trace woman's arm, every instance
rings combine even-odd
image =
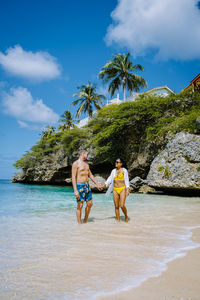
[[[112,182],[113,178],[113,174],[114,170],[112,170],[110,175],[107,179],[105,183],[102,187],[104,189],[108,187]]]
[[[124,172],[125,182],[126,188],[130,188],[129,178],[127,169],[124,168]]]
[[[127,198],[130,192],[130,186],[128,172],[124,167],[124,175],[125,179],[126,193]]]

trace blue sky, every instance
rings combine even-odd
[[[0,34],[1,38],[0,49],[0,136],[1,140],[0,155],[0,178],[11,178],[15,171],[12,164],[24,154],[39,139],[42,126],[51,123],[55,125],[59,116],[68,109],[75,115],[76,108],[71,106],[73,93],[77,92],[77,86],[91,81],[97,83],[99,92],[105,93],[106,97],[110,98],[101,82],[97,81],[97,76],[102,66],[116,53],[130,51],[133,56],[133,62],[142,64],[146,70],[140,74],[145,78],[148,84],[148,89],[158,86],[167,85],[176,92],[182,90],[200,71],[200,31],[200,13],[198,1],[188,0],[165,0],[161,1],[155,0],[141,0],[99,1],[87,0],[83,1],[45,0],[14,1],[0,1]]]

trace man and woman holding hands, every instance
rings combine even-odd
[[[115,163],[115,167],[106,181],[102,186],[98,184],[90,170],[89,165],[86,161],[89,153],[85,150],[81,150],[78,160],[75,161],[72,166],[72,182],[75,196],[77,200],[77,209],[76,214],[78,223],[81,224],[81,215],[82,209],[84,202],[86,202],[85,215],[84,219],[84,223],[87,223],[89,214],[92,206],[92,195],[91,190],[89,184],[89,177],[96,185],[100,192],[107,187],[108,189],[105,196],[109,196],[112,191],[113,193],[113,199],[115,207],[115,212],[117,221],[120,221],[120,212],[119,210],[120,206],[125,218],[125,222],[128,222],[127,210],[125,205],[125,201],[128,196],[130,192],[129,185],[129,179],[127,169],[123,167],[123,162],[120,158],[116,159]]]

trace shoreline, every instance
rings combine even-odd
[[[101,300],[124,300],[122,299],[131,300],[199,300],[200,298],[200,226],[191,230],[192,233],[191,240],[199,245],[193,249],[185,249],[185,256],[183,250],[183,256],[177,257],[166,264],[166,269],[160,275],[148,278],[136,287],[110,295],[105,296],[101,296],[96,299]]]
[[[137,191],[130,191],[131,194],[147,194],[151,195],[153,194],[157,195],[159,194],[171,196],[190,197],[200,197],[200,189],[196,188],[189,188],[191,189],[183,188],[172,188],[174,187],[168,188],[163,188],[151,186],[149,186],[155,189],[155,191],[150,191],[146,193],[144,193]],[[49,186],[56,186],[60,187],[73,188],[72,184],[71,183],[63,182],[40,181],[29,181],[17,180],[13,180],[13,178],[9,179],[0,179],[1,180],[8,181],[11,183],[13,183],[25,185],[30,185]],[[99,193],[107,193],[104,191],[100,191],[95,187],[91,187],[92,193],[98,194]]]

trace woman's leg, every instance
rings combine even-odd
[[[117,220],[118,221],[120,221],[120,217],[119,206],[119,202],[120,198],[118,194],[114,189],[113,192],[113,199],[115,207],[115,212]]]
[[[126,194],[126,188],[125,188],[121,191],[120,196],[120,206],[125,216],[125,222],[129,222],[127,221],[129,220],[127,214],[127,210],[125,206]]]

